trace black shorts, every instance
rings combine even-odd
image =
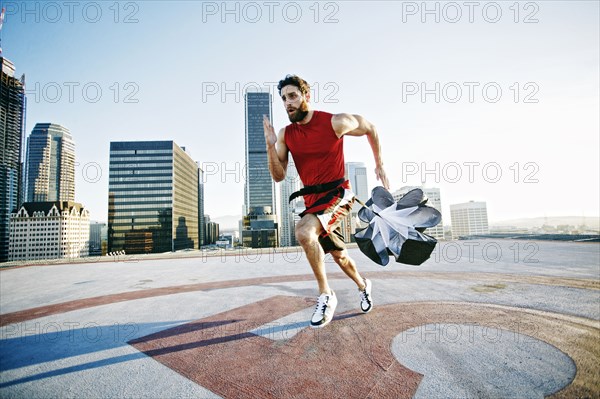
[[[326,254],[332,251],[338,250],[341,251],[347,249],[345,244],[341,226],[341,219],[339,225],[333,230],[329,234],[323,233],[318,237],[319,243],[323,249]]]

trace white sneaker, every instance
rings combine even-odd
[[[310,325],[314,328],[319,328],[323,327],[329,323],[332,319],[337,305],[337,299],[333,290],[331,294],[322,294],[319,296],[315,311],[312,317]]]
[[[359,294],[361,301],[360,305],[361,309],[364,313],[368,313],[372,308],[373,304],[371,296],[371,291],[372,285],[370,280],[368,279],[364,279],[365,286],[365,290],[359,290]]]

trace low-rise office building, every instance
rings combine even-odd
[[[24,260],[74,258],[89,256],[89,243],[90,229],[89,212],[82,204],[70,201],[55,201],[53,202],[25,202],[16,213],[11,213],[9,231],[9,261]]]

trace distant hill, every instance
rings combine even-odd
[[[490,222],[490,226],[512,226],[520,228],[530,228],[541,227],[545,224],[550,226],[569,225],[576,227],[581,226],[579,225],[584,224],[589,228],[595,230],[600,229],[600,217],[565,216],[559,216],[557,217],[543,217],[527,218],[508,220],[494,222]]]
[[[227,215],[225,216],[211,217],[211,221],[219,224],[220,230],[239,230],[239,222],[243,217],[240,215]]]

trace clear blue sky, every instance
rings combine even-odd
[[[242,88],[247,84],[276,82],[289,72],[300,75],[315,86],[313,109],[361,114],[377,126],[392,190],[421,183],[441,189],[445,223],[449,223],[448,205],[471,200],[487,202],[490,221],[525,217],[569,215],[599,215],[599,2],[479,2],[472,9],[462,3],[429,2],[423,11],[422,2],[201,2],[197,1],[75,2],[71,10],[62,2],[1,2],[8,10],[2,33],[3,55],[14,62],[18,74],[26,73],[28,97],[27,135],[37,122],[56,122],[70,129],[76,143],[77,170],[76,199],[89,207],[93,220],[107,220],[109,141],[171,139],[188,148],[194,158],[217,172],[207,177],[205,211],[213,217],[241,214],[244,173],[224,172],[244,169],[244,108]],[[364,161],[370,169],[369,184],[375,186],[374,163],[365,137],[346,139],[346,161]],[[278,96],[274,96],[274,124],[277,129],[288,123]]]

